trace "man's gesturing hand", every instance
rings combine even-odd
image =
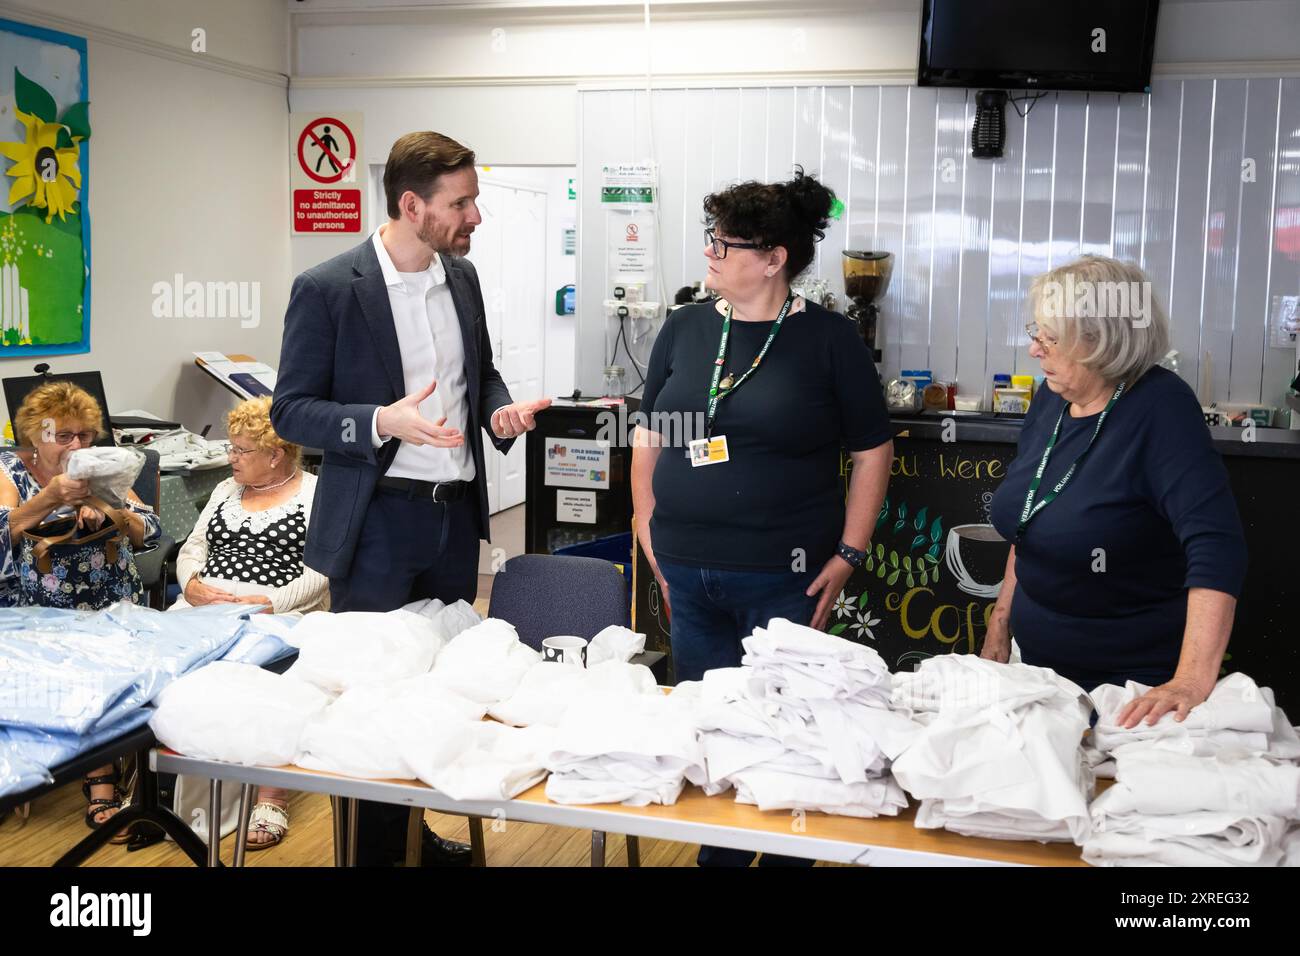
[[[445,416],[436,422],[431,422],[420,414],[419,405],[433,393],[437,384],[435,379],[427,388],[407,396],[391,405],[381,407],[378,413],[377,428],[381,438],[395,437],[416,446],[430,445],[438,447],[457,447],[464,444],[464,436],[458,429],[444,427],[446,420]]]
[[[533,429],[535,425],[535,414],[551,405],[551,399],[545,398],[539,400],[514,403],[497,409],[491,417],[491,428],[499,438],[513,438]]]

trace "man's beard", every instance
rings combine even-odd
[[[434,226],[435,226],[434,217],[430,215],[426,215],[422,221],[417,236],[424,244],[436,252],[441,254],[451,252],[450,249],[441,248],[435,237]]]
[[[435,218],[431,215],[425,215],[416,236],[431,249],[442,255],[459,255],[468,251],[469,243],[467,238],[463,241],[464,249],[457,249],[456,244],[460,237],[454,235],[449,243],[444,246],[437,240],[435,230]]]

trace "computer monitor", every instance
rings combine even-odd
[[[94,445],[113,447],[115,443],[110,422],[110,415],[100,371],[81,372],[41,374],[3,379],[2,383],[10,422],[14,420],[18,409],[29,393],[39,385],[52,381],[68,381],[80,387],[90,394],[99,404],[106,434],[95,441]],[[20,439],[15,433],[15,441]]]

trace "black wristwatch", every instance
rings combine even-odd
[[[860,568],[863,564],[867,555],[866,551],[852,548],[842,541],[837,545],[836,554],[849,564],[854,568]]]

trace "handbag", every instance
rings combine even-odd
[[[114,509],[101,499],[92,497],[85,502],[99,510],[107,517],[102,527],[93,530],[78,528],[75,515],[46,522],[22,532],[18,550],[19,605],[66,608],[82,610],[98,610],[120,601],[141,602],[143,587],[135,562],[125,515],[122,509]]]

